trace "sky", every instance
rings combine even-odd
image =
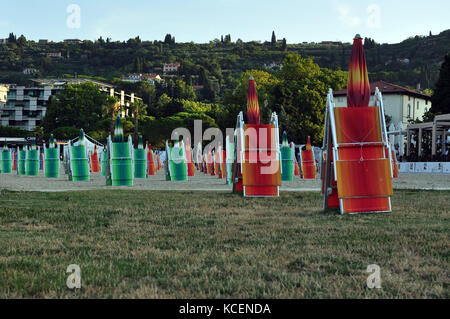
[[[446,0],[358,0],[180,0],[128,0],[124,1],[104,0],[0,0],[0,38],[6,37],[11,32],[33,40],[46,39],[56,41],[73,38],[94,40],[100,37],[123,41],[138,35],[144,40],[163,40],[167,32],[175,36],[177,42],[189,42],[206,43],[227,34],[231,34],[232,42],[239,38],[245,41],[270,41],[273,29],[278,39],[286,38],[289,43],[332,41],[350,42],[357,33],[374,39],[379,43],[397,43],[411,36],[435,34],[450,28],[450,1]]]

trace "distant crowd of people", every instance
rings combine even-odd
[[[443,154],[439,154],[435,156],[433,156],[430,154],[425,154],[420,156],[420,157],[416,154],[411,154],[407,157],[406,155],[399,159],[400,162],[450,162],[450,154],[448,150]]]

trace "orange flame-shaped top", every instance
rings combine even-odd
[[[255,81],[253,77],[250,77],[249,82],[248,89],[247,110],[248,124],[255,124],[259,125],[260,123],[260,112],[257,92],[256,89]]]
[[[366,107],[369,105],[370,97],[370,85],[369,81],[366,61],[363,47],[362,38],[358,35],[354,38],[354,42],[350,61],[348,82],[347,95],[347,107]]]
[[[312,137],[308,136],[306,147],[307,152],[308,151],[312,150],[311,138]]]

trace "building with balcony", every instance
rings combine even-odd
[[[56,94],[59,89],[55,89],[50,87],[31,87],[27,88],[22,86],[17,86],[13,85],[8,87],[6,102],[0,107],[0,124],[3,126],[8,126],[30,131],[34,130],[36,126],[40,126],[41,122],[45,115],[47,104],[51,95]]]
[[[18,128],[24,130],[33,131],[36,126],[40,126],[42,121],[45,116],[50,97],[55,95],[63,89],[66,84],[81,84],[87,82],[91,82],[97,85],[101,93],[116,97],[124,110],[122,116],[128,115],[130,106],[135,100],[142,100],[133,93],[127,94],[123,91],[116,91],[112,85],[97,81],[88,79],[33,79],[33,86],[29,87],[10,85],[0,85],[0,125]]]

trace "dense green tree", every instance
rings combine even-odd
[[[30,132],[25,130],[22,130],[17,128],[4,126],[0,125],[0,136],[5,137],[26,137],[30,136]]]
[[[59,127],[55,129],[51,132],[54,136],[56,139],[63,140],[71,140],[79,136],[80,132],[80,128],[79,128],[72,126],[68,126],[70,127],[62,126],[64,127]]]
[[[271,42],[271,46],[273,47],[275,46],[277,41],[276,38],[275,31],[272,32]]]
[[[25,36],[23,35],[22,35],[17,39],[17,43],[20,47],[24,47],[27,43],[27,40]]]
[[[46,133],[50,133],[60,127],[67,127],[74,126],[80,129],[82,128],[87,132],[95,130],[97,123],[102,118],[102,106],[106,104],[108,100],[108,96],[100,92],[98,86],[89,82],[81,84],[66,85],[62,91],[52,98],[47,108],[46,114],[43,120],[43,126]]]
[[[283,62],[283,67],[279,74],[280,82],[275,89],[275,110],[280,113],[282,105],[287,115],[288,127],[288,134],[294,138],[297,143],[301,143],[306,142],[307,137],[311,136],[314,143],[318,144],[322,140],[326,98],[329,88],[336,90],[342,89],[346,86],[347,76],[345,72],[340,71],[334,72],[330,70],[321,68],[310,58],[303,58],[297,54],[288,54]]]
[[[439,78],[436,84],[435,90],[431,100],[432,104],[431,112],[436,115],[439,114],[445,114],[450,113],[450,54],[447,54],[444,62],[441,67]]]
[[[297,54],[288,54],[284,60],[282,70],[275,74],[257,70],[249,71],[242,75],[238,85],[233,92],[227,92],[224,102],[227,106],[225,110],[233,120],[226,123],[226,125],[233,125],[238,112],[245,110],[248,82],[250,75],[255,78],[262,118],[262,123],[267,122],[272,111],[279,113],[280,127],[287,131],[293,140],[298,143],[306,142],[308,136],[312,137],[314,143],[320,143],[323,133],[326,98],[329,87],[337,90],[345,88],[347,80],[347,73],[342,71],[334,71],[320,67],[309,58],[303,58]],[[221,128],[223,123],[219,121]]]
[[[10,33],[8,38],[8,42],[11,43],[15,43],[17,39],[15,35],[13,34],[15,33]]]

